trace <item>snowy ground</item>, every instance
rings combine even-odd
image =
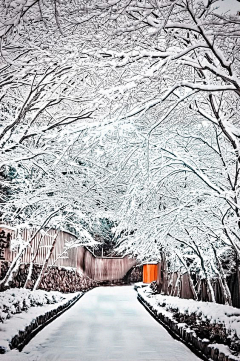
[[[151,306],[160,314],[163,314],[170,318],[173,318],[173,311],[188,315],[195,314],[203,321],[207,320],[212,324],[218,324],[223,326],[230,337],[238,337],[240,340],[240,309],[230,306],[223,305],[210,302],[205,302],[183,299],[176,297],[163,295],[159,294],[153,295],[150,286],[146,286],[146,284],[140,283],[136,285],[138,292],[147,302]],[[231,355],[230,349],[226,346],[221,344],[213,344],[221,351],[225,353],[225,355]],[[240,360],[240,357],[235,357],[236,360]]]
[[[19,289],[11,289],[4,292],[0,293],[0,346],[9,351],[9,344],[12,338],[19,333],[20,330],[24,331],[25,327],[31,324],[32,321],[37,317],[60,306],[73,298],[77,294],[63,294],[59,292],[48,292],[40,290],[35,291],[31,291],[23,289]]]
[[[56,361],[71,361],[75,360],[82,361],[112,361],[116,360],[127,361],[151,361],[155,360],[168,361],[200,361],[190,350],[181,343],[173,339],[161,325],[155,321],[137,300],[137,295],[132,286],[121,286],[119,287],[102,287],[93,289],[87,293],[71,308],[53,322],[47,326],[24,348],[22,352],[12,351],[2,357],[3,361],[43,361],[47,360]]]

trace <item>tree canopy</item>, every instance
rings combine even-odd
[[[1,53],[0,76],[1,121],[0,125],[1,169],[1,216],[3,221],[19,229],[26,227],[60,227],[70,229],[77,234],[84,227],[93,233],[100,220],[107,219],[116,225],[114,238],[120,252],[137,256],[141,260],[160,259],[163,251],[168,255],[170,266],[189,272],[197,272],[206,279],[218,275],[225,277],[239,263],[240,237],[239,175],[240,171],[240,65],[239,61],[240,29],[239,4],[233,1],[231,11],[221,10],[221,2],[217,0],[138,0],[81,1],[12,0],[0,2],[0,23]]]

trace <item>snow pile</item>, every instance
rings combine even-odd
[[[9,351],[13,339],[22,335],[25,333],[29,334],[32,325],[35,330],[40,324],[44,324],[44,319],[48,320],[52,317],[51,312],[54,316],[67,307],[78,297],[82,295],[82,292],[64,294],[60,292],[56,291],[47,292],[42,290],[32,291],[24,289],[11,289],[4,292],[0,293],[0,304],[1,320],[2,324],[0,328],[0,354]],[[39,322],[41,318],[43,322]]]
[[[24,312],[22,311],[27,311],[30,307],[43,306],[48,304],[52,304],[61,302],[65,297],[59,292],[52,291],[48,292],[41,290],[32,291],[25,289],[20,289],[14,288],[16,289],[10,289],[0,293],[0,322],[4,323],[7,319],[11,318],[14,314]]]
[[[159,294],[155,295],[152,294],[152,291],[148,285],[147,287],[143,288],[138,288],[138,293],[155,309],[160,313],[164,313],[162,307],[164,307],[166,311],[177,312],[189,315],[194,314],[202,321],[207,321],[211,324],[215,324],[222,325],[226,330],[228,334],[232,336],[236,335],[240,340],[240,309],[230,306],[208,302],[197,301],[190,299],[180,299],[179,297],[162,295]]]
[[[142,282],[138,282],[134,284],[134,289],[137,290],[140,288],[149,287],[148,284]]]

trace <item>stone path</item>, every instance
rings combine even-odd
[[[120,287],[113,287],[97,288],[92,290],[85,295],[69,310],[41,331],[24,349],[20,354],[18,351],[12,352],[9,360],[53,361],[113,361],[117,360],[126,361],[196,361],[200,359],[193,354],[190,350],[181,343],[173,339],[162,326],[155,321],[137,300],[137,294],[131,286],[122,286]]]

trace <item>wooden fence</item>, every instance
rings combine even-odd
[[[104,281],[105,280],[118,280],[122,279],[131,268],[136,265],[136,260],[128,257],[97,257],[91,252],[87,249],[82,247],[78,249],[77,264],[77,269],[81,272],[85,273],[89,277],[94,280]]]
[[[77,262],[77,255],[76,248],[69,249],[68,251],[64,252],[64,247],[66,243],[77,238],[73,235],[65,231],[56,232],[56,230],[49,230],[47,233],[39,232],[38,233],[32,242],[32,246],[27,248],[24,253],[21,260],[22,263],[30,263],[33,256],[36,254],[36,259],[35,257],[34,263],[39,264],[43,264],[55,237],[57,237],[57,240],[51,256],[49,260],[49,265],[55,264],[56,266],[67,267],[72,267],[76,268]],[[5,250],[4,260],[12,262],[12,261],[16,255],[17,250],[11,250],[9,246]],[[21,234],[21,238],[26,242],[28,242],[32,236],[35,230],[25,229]],[[6,229],[2,228],[0,229],[11,234],[11,242],[14,242],[14,239],[19,236],[14,231],[10,231]]]
[[[168,272],[165,261],[158,264],[158,272],[157,279],[158,291],[163,293],[167,295],[178,296],[185,299],[192,299],[194,298],[188,273],[181,274],[177,272]],[[228,284],[231,294],[233,306],[240,308],[240,273],[239,271],[228,277]],[[197,278],[195,274],[195,279],[192,280],[199,297],[199,300],[204,301],[211,301],[211,296],[208,291],[207,286],[206,280]],[[224,303],[224,299],[220,285],[220,281],[216,278],[211,280],[215,296],[216,302],[222,304]]]
[[[32,246],[26,249],[22,257],[21,262],[26,264],[30,263],[34,255],[37,254],[33,262],[36,264],[42,265],[44,262],[55,237],[57,237],[55,246],[47,266],[55,265],[61,267],[69,267],[76,268],[79,273],[84,273],[93,280],[106,281],[118,280],[122,279],[131,268],[136,265],[136,260],[126,257],[96,257],[91,251],[86,248],[81,246],[72,248],[65,251],[65,245],[73,240],[78,238],[68,232],[51,230],[46,233],[42,232],[38,233],[32,242]],[[1,227],[0,232],[0,244],[4,244],[6,238],[10,239],[9,243],[14,242],[14,238],[19,236],[8,228]],[[2,249],[2,260],[12,262],[18,250],[12,251],[8,245]],[[25,242],[30,240],[35,230],[29,230],[25,229],[20,235]]]

